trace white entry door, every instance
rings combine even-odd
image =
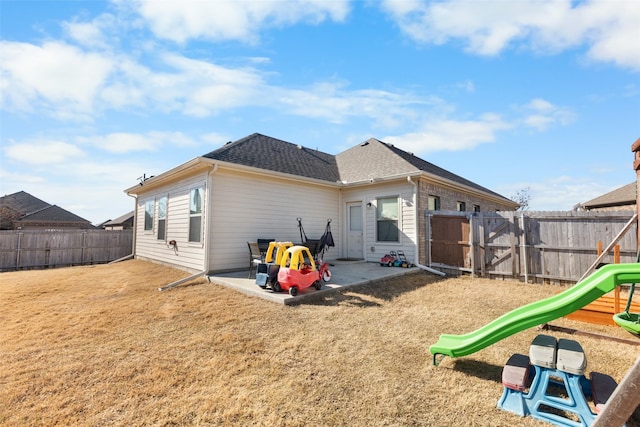
[[[354,259],[364,259],[363,250],[363,221],[362,202],[351,202],[347,204],[347,257]]]

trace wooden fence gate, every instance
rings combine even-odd
[[[621,262],[635,262],[637,243],[636,224],[629,223],[635,212],[574,212],[470,212],[428,211],[426,223],[427,248],[426,263],[430,267],[469,273],[483,277],[517,278],[529,282],[576,282],[597,258],[598,241],[606,246],[617,238],[620,249]],[[602,261],[612,262],[612,255]]]

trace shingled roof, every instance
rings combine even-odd
[[[340,178],[335,157],[333,155],[260,134],[256,133],[228,144],[201,157],[268,170],[336,183]]]
[[[632,182],[632,183],[625,185],[581,204],[586,209],[590,209],[606,207],[610,207],[635,205],[636,201],[636,196],[637,186],[636,182]]]
[[[419,172],[424,172],[498,197],[503,198],[505,197],[486,188],[413,155],[390,144],[371,138],[365,142],[343,152],[336,156],[339,170],[343,181],[351,182]]]
[[[202,157],[215,160],[331,182],[351,183],[378,178],[385,178],[415,173],[427,173],[506,200],[510,200],[499,194],[415,156],[394,146],[372,138],[335,156],[327,153],[260,134],[255,133],[234,142],[229,142],[222,147],[204,155]]]
[[[0,197],[0,207],[7,207],[9,208],[21,216],[32,213],[49,206],[50,204],[23,191],[18,192]]]
[[[69,225],[75,228],[91,228],[93,227],[89,221],[55,205],[51,205],[48,203],[23,191],[20,191],[9,195],[6,195],[0,198],[0,229],[12,229],[15,224],[37,223],[64,226]]]
[[[20,218],[19,222],[58,223],[65,223],[72,224],[85,223],[91,227],[91,222],[56,205],[50,205],[38,211],[26,215]]]

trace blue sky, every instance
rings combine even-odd
[[[640,2],[634,0],[568,1],[319,1],[175,1],[167,0],[59,1],[1,0],[0,193],[4,195],[23,190],[96,223],[115,218],[133,209],[133,200],[122,192],[144,174],[152,176],[255,132],[334,154],[374,136],[508,197],[529,188],[530,210],[565,210],[635,180],[630,146],[640,135]]]

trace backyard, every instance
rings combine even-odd
[[[295,426],[308,425],[391,426],[412,425],[435,426],[544,426],[548,424],[499,410],[495,406],[502,393],[501,370],[512,353],[527,353],[532,339],[541,332],[534,328],[510,337],[472,355],[457,359],[445,358],[439,366],[432,366],[429,348],[442,333],[466,333],[510,310],[561,291],[561,287],[469,278],[442,278],[423,272],[343,290],[300,305],[285,306],[244,295],[202,279],[161,293],[157,288],[186,276],[185,272],[133,259],[118,264],[2,273],[0,277],[1,366],[0,371],[0,426],[91,425],[163,426],[176,425],[236,425]],[[640,346],[589,337],[543,332],[580,341],[588,360],[587,371],[605,372],[619,382],[640,354]],[[559,319],[552,324],[634,340],[632,336],[620,329]],[[640,425],[638,411],[628,425]]]

